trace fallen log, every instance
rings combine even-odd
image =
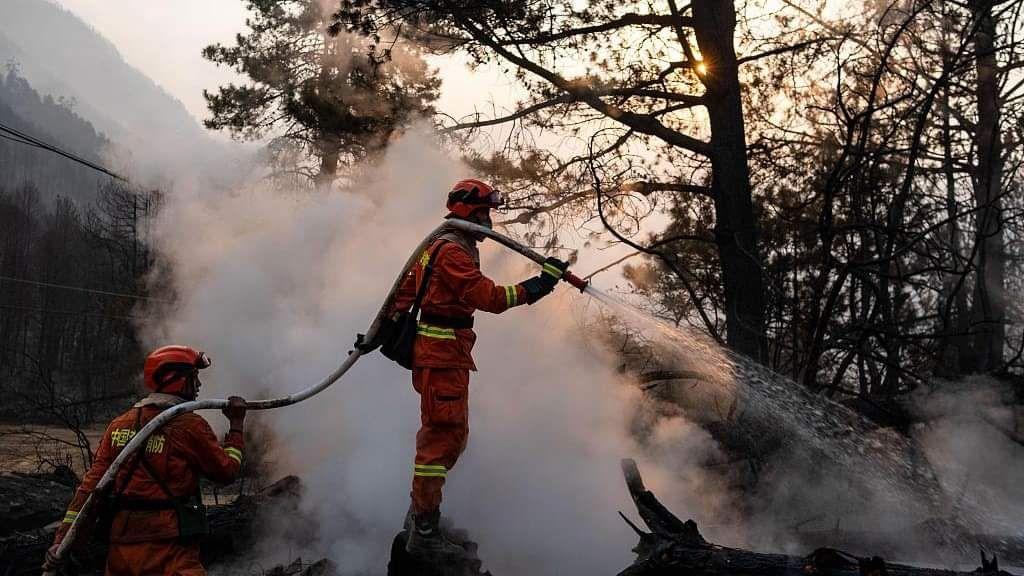
[[[210,506],[208,510],[210,533],[202,542],[203,562],[208,565],[237,556],[252,546],[260,534],[259,519],[265,514],[275,514],[297,509],[302,483],[296,476],[288,476],[252,495],[242,495],[230,504]],[[33,529],[11,530],[0,536],[0,576],[20,576],[37,575],[45,552],[52,542],[58,523],[54,521]],[[69,559],[66,573],[81,574],[101,574],[106,556],[106,546],[98,542],[90,542],[85,546],[73,551]],[[69,499],[73,485],[62,495],[54,496],[62,508]]]
[[[300,558],[286,565],[279,565],[265,572],[265,576],[341,576],[336,565],[328,559],[323,559],[311,564],[304,563],[302,559]]]
[[[928,562],[935,556],[918,558],[914,551],[933,550],[944,543],[942,539],[948,535],[948,530],[932,528],[937,521],[930,521],[911,526],[899,531],[881,529],[873,532],[837,529],[831,530],[807,531],[797,531],[788,535],[788,539],[796,542],[810,549],[826,546],[835,546],[856,554],[867,553],[884,557],[901,556],[904,560]],[[998,557],[1005,565],[1016,566],[1024,565],[1024,537],[1016,535],[981,534],[965,534],[962,539],[975,545],[972,550],[975,554],[978,548]],[[953,551],[947,551],[951,556]]]
[[[1013,576],[999,568],[996,557],[989,558],[981,551],[982,566],[973,572],[961,572],[888,563],[878,556],[858,557],[833,548],[821,547],[804,557],[762,553],[716,545],[705,540],[693,520],[682,521],[659,502],[652,492],[646,489],[635,461],[626,458],[621,465],[628,489],[641,519],[649,531],[644,531],[622,514],[623,519],[638,533],[640,540],[634,551],[638,556],[631,566],[620,572],[619,576],[966,576]]]
[[[0,475],[0,524],[0,537],[6,536],[14,532],[32,530],[46,525],[61,518],[65,512],[64,508],[78,480],[68,468],[60,468],[51,473],[45,474],[28,474],[13,472]]]

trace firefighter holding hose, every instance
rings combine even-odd
[[[411,515],[406,550],[414,556],[450,556],[462,554],[464,549],[447,539],[439,526],[442,491],[446,478],[466,446],[469,432],[468,419],[469,374],[476,369],[471,353],[475,340],[473,313],[477,310],[498,314],[517,306],[534,303],[552,292],[568,267],[567,263],[554,258],[547,258],[540,274],[515,285],[499,286],[482,274],[477,245],[484,237],[454,228],[435,239],[403,280],[391,311],[392,317],[411,308],[420,310],[412,356],[412,386],[420,395],[421,427],[416,436],[416,453],[413,469]],[[467,179],[456,183],[447,198],[448,219],[459,219],[491,228],[491,210],[504,204],[501,193],[481,180]],[[375,349],[379,342],[357,343],[364,350]]]
[[[205,419],[193,413],[180,414],[158,429],[121,469],[87,525],[93,526],[93,536],[110,542],[105,572],[107,576],[178,574],[205,575],[199,554],[199,538],[207,532],[207,523],[199,485],[201,475],[219,483],[229,483],[239,476],[243,457],[243,427],[247,403],[241,398],[232,396],[223,412],[231,424],[222,445]],[[92,464],[74,495],[43,566],[44,573],[58,569],[57,549],[99,480],[120,451],[143,426],[165,409],[197,398],[201,385],[198,373],[212,364],[206,354],[185,346],[165,346],[152,352],[144,363],[144,383],[153,392],[109,423]]]

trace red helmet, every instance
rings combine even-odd
[[[479,180],[473,179],[466,179],[457,182],[449,193],[446,205],[452,216],[464,219],[468,218],[474,211],[484,208],[489,209],[504,205],[504,199],[502,193],[498,190]]]
[[[149,354],[145,361],[144,368],[144,382],[148,388],[157,392],[173,394],[181,394],[186,392],[190,380],[198,375],[198,371],[210,367],[211,361],[206,354],[186,346],[174,345],[169,345],[157,349]]]

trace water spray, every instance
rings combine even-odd
[[[225,409],[228,405],[228,399],[204,399],[181,403],[167,409],[157,415],[137,432],[111,463],[91,494],[87,498],[57,550],[55,555],[58,562],[64,558],[76,539],[81,526],[80,520],[89,516],[96,504],[97,494],[102,494],[110,487],[124,463],[141,447],[156,430],[178,415],[199,410]],[[489,228],[462,220],[452,219],[444,222],[425,237],[408,258],[366,333],[365,341],[372,341],[379,330],[382,322],[393,303],[403,279],[416,263],[421,255],[439,236],[452,229],[456,229],[488,237],[538,264],[543,264],[546,257],[512,239]],[[317,384],[286,396],[247,402],[247,410],[266,410],[285,407],[301,402],[323,391],[342,378],[364,353],[357,348],[350,352],[341,365]],[[561,279],[583,292],[589,293],[588,282],[566,270]],[[55,576],[56,572],[43,572],[47,576]]]

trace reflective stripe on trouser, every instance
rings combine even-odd
[[[447,468],[442,465],[427,465],[415,464],[413,474],[414,476],[425,477],[435,477],[446,478],[447,474]]]
[[[468,438],[468,394],[469,370],[462,369],[417,368],[413,370],[413,387],[421,395],[421,427],[416,437],[416,456],[413,470],[412,495],[414,512],[420,514],[433,511],[439,507],[442,499],[442,491],[447,474],[454,466],[466,446]]]

